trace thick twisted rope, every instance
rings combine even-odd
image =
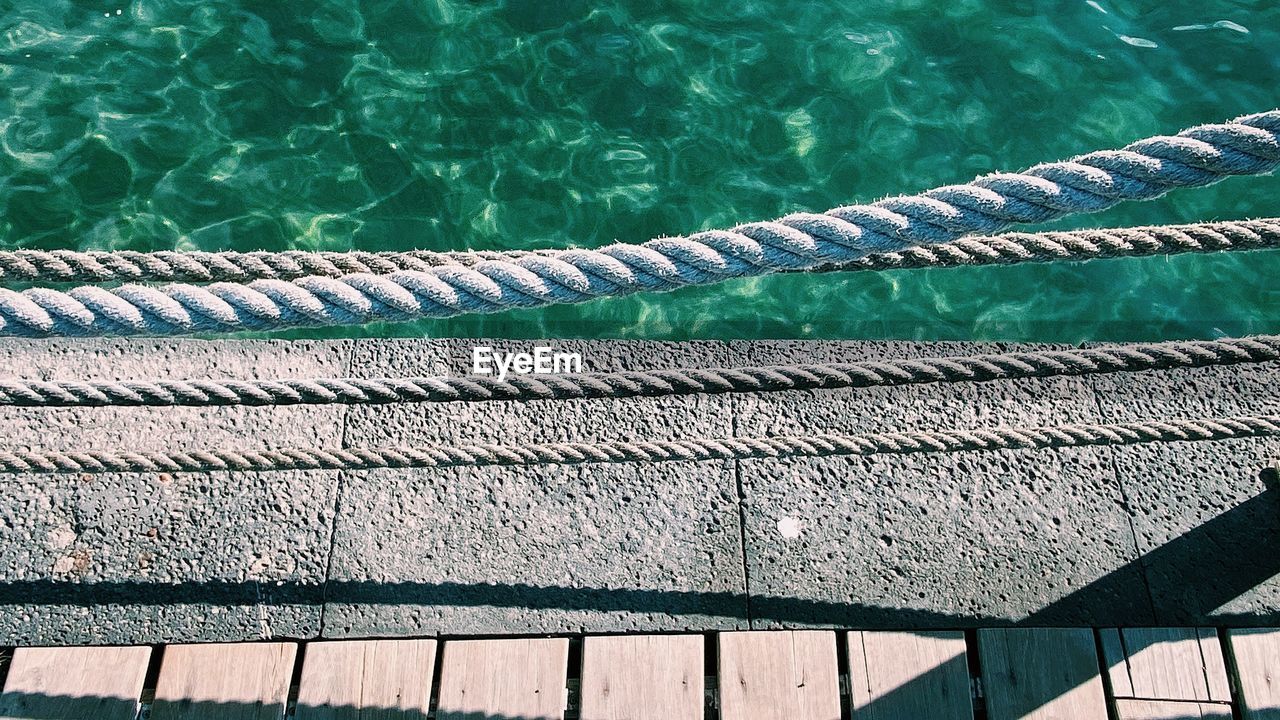
[[[235,252],[119,251],[19,250],[0,253],[0,280],[48,282],[177,281],[202,282],[246,282],[259,279],[289,280],[309,276],[339,277],[357,273],[384,275],[402,271],[425,271],[445,265],[473,266],[488,260],[514,261],[530,257],[555,257],[566,250],[438,252]],[[1280,248],[1280,218],[1127,228],[1084,230],[969,237],[935,245],[909,248],[898,252],[875,253],[848,263],[817,266],[814,271],[882,270],[1006,264]]]
[[[0,288],[0,336],[170,335],[398,321],[585,301],[597,297],[671,289],[785,270],[801,270],[856,261],[871,253],[900,251],[913,246],[942,243],[970,234],[996,232],[1012,224],[1045,222],[1071,213],[1100,211],[1124,200],[1152,199],[1175,188],[1207,185],[1230,175],[1267,173],[1280,164],[1280,114],[1278,110],[1185,130],[1176,136],[1148,138],[1116,151],[1092,152],[1069,161],[1039,165],[1022,173],[988,175],[965,185],[942,187],[916,196],[891,198],[869,205],[836,208],[823,214],[797,213],[773,222],[750,223],[725,231],[708,231],[681,238],[662,238],[639,245],[616,244],[599,250],[569,250],[549,256],[539,255],[378,275],[361,273],[332,278],[310,276],[293,281],[258,280],[246,285],[231,284],[100,287],[83,286],[64,292],[43,288],[15,291]]]
[[[257,279],[294,279],[310,276],[338,277],[349,274],[388,274],[403,270],[422,271],[444,265],[473,265],[486,260],[512,260],[533,255],[552,254],[559,251],[361,252],[256,251],[244,253],[236,252],[16,250],[0,253],[0,280],[50,282],[175,281],[202,282],[245,282]]]
[[[32,407],[113,406],[183,406],[349,404],[607,398],[788,391],[1083,375],[1280,361],[1280,336],[1257,336],[1252,338],[1122,345],[1085,349],[1021,352],[924,359],[706,369],[670,369],[550,375],[517,375],[502,382],[491,376],[451,376],[392,378],[334,378],[270,380],[234,380],[78,381],[0,380],[0,404]]]
[[[1230,439],[1280,435],[1280,415],[1192,420],[1171,420],[1098,425],[1070,425],[1039,427],[851,435],[824,434],[751,438],[700,438],[676,441],[565,443],[517,445],[475,444],[470,445],[334,449],[293,448],[253,451],[127,452],[94,451],[66,452],[0,451],[0,472],[43,474],[70,473],[210,471],[221,470],[256,471],[333,469],[424,468],[672,461],[954,452],[981,450],[1056,448],[1096,445],[1125,445],[1155,442]]]

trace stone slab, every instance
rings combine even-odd
[[[999,625],[1280,625],[1280,507],[1258,472],[1280,458],[1280,441],[1253,440],[1137,447],[795,460],[403,471],[65,477],[0,476],[0,645],[222,641],[269,638],[707,630],[759,627],[950,628]],[[6,447],[188,448],[486,441],[519,442],[892,430],[1276,412],[1279,368],[1268,366],[1090,378],[683,398],[357,407],[29,410],[0,407],[0,434]],[[464,372],[474,344],[526,350],[532,342],[459,340],[311,342],[129,340],[0,342],[0,374],[49,378],[392,376]],[[664,343],[554,341],[557,350],[581,350],[588,369],[764,364],[997,352],[1007,345],[801,342]]]
[[[1280,460],[1280,437],[1212,442],[1166,443],[1117,448],[1113,451],[1114,469],[1124,488],[1159,625],[1184,626],[1244,626],[1280,624],[1280,486],[1268,491],[1263,472]],[[1139,386],[1117,375],[1090,378],[1107,422],[1167,417],[1192,419],[1219,416],[1280,413],[1280,370],[1274,363],[1226,368],[1204,368],[1147,374]]]
[[[345,480],[336,534],[323,634],[332,637],[414,634],[510,634],[745,628],[746,608],[735,475],[731,462],[456,469],[444,471],[396,470],[349,474]],[[673,438],[691,435],[724,436],[733,433],[728,397],[694,397],[351,408],[346,437],[350,446],[463,441],[512,442],[585,441],[608,438]],[[557,351],[581,351],[585,370],[724,364],[735,360],[727,344],[554,342]],[[359,372],[404,375],[467,372],[469,349],[482,341],[358,341],[353,365]],[[493,341],[499,348],[527,350],[531,344]]]
[[[745,501],[747,565],[754,627],[950,628],[1016,624],[1093,625],[1108,617],[1129,625],[1151,624],[1152,616],[1125,508],[1106,449],[1060,450],[743,461],[741,470]],[[735,410],[741,435],[794,434],[822,428],[830,432],[857,433],[1097,421],[1100,413],[1088,384],[1077,378],[1012,381],[735,396]],[[900,343],[778,343],[755,343],[750,360],[760,363],[789,362],[803,354],[825,362],[858,358],[906,358],[1008,350],[1010,346]]]
[[[0,476],[0,644],[106,644],[247,640],[271,637],[310,637],[319,633],[320,607],[338,477],[336,472],[288,472],[284,473],[122,474],[71,476]],[[41,409],[0,408],[0,433],[6,446],[55,449],[111,448],[144,449],[340,444],[343,408],[335,407]],[[47,379],[242,378],[345,374],[350,344],[345,342],[198,341],[0,341],[0,374]]]

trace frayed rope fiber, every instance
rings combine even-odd
[[[1014,224],[1041,223],[1073,213],[1096,212],[1124,201],[1156,198],[1175,188],[1203,186],[1233,175],[1255,175],[1273,171],[1280,162],[1280,109],[1135,142],[1120,150],[1095,152],[1066,161],[1035,166],[1023,172],[987,175],[969,183],[863,205],[837,208],[822,214],[796,213],[772,222],[760,222],[682,237],[655,239],[640,245],[616,244],[597,250],[568,251],[378,275],[359,273],[336,278],[309,276],[291,281],[267,279],[241,284],[98,287],[85,285],[66,291],[43,288],[15,291],[0,287],[0,336],[163,336],[357,324],[493,312],[719,282],[726,279],[852,263],[871,255],[948,242],[968,234],[997,232]]]

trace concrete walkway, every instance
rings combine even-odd
[[[709,630],[751,627],[951,628],[999,625],[1280,625],[1280,490],[1265,492],[1262,470],[1280,458],[1280,438],[1047,451],[532,468],[0,477],[0,644],[124,643],[329,637]],[[1280,367],[1260,365],[1105,377],[753,395],[548,402],[355,407],[0,409],[4,447],[144,449],[485,441],[508,442],[776,434],[818,430],[857,432],[1280,412]],[[464,374],[474,344],[526,351],[532,342],[470,340],[293,342],[291,341],[7,341],[0,345],[0,373],[48,379],[239,378]],[[991,352],[1009,346],[854,342],[659,343],[554,341],[556,349],[581,352],[586,370],[756,364]]]

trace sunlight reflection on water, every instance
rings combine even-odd
[[[1280,70],[1280,6],[1219,0],[1173,8],[1094,0],[1035,14],[1012,2],[793,3],[781,14],[773,3],[715,0],[562,1],[142,0],[116,5],[46,0],[0,10],[0,247],[100,249],[484,249],[583,246],[647,239],[907,193],[1275,107],[1274,80]],[[1268,279],[1280,271],[1280,252],[1242,255],[896,273],[773,277],[693,290],[484,317],[293,334],[294,338],[373,334],[628,337],[880,337],[1078,341],[1280,332],[1280,293]],[[1055,227],[1146,224],[1279,215],[1280,179],[1241,179],[1059,223]]]

